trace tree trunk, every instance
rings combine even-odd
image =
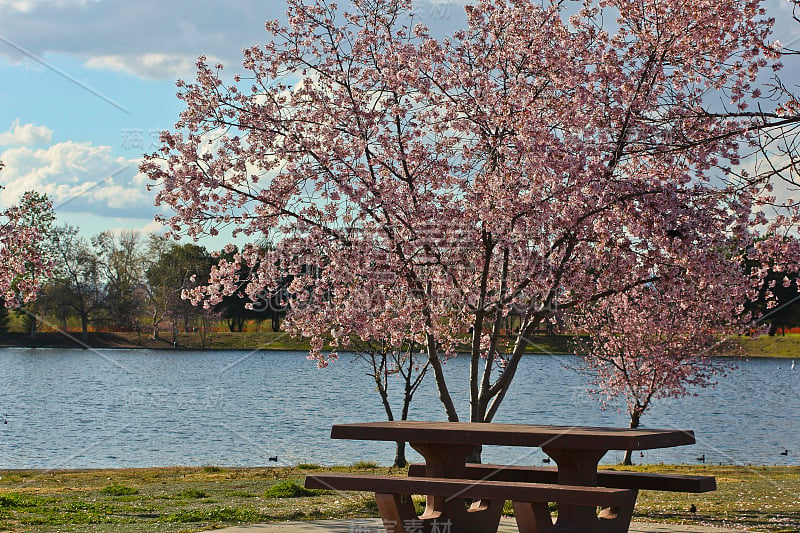
[[[481,445],[478,445],[467,455],[466,460],[469,463],[474,463],[481,464],[482,447]]]
[[[81,337],[83,342],[86,343],[88,342],[88,316],[82,314],[81,319],[82,334]]]
[[[636,405],[631,413],[630,424],[630,429],[635,429],[639,427],[640,422],[640,418],[643,411],[643,407]],[[623,465],[627,466],[632,465],[632,456],[633,450],[626,450],[625,455],[623,461]]]
[[[432,335],[427,335],[426,342],[427,353],[429,362],[434,374],[435,381],[439,395],[439,399],[444,407],[449,422],[458,422],[459,418],[454,404],[446,383],[446,379],[442,367],[437,351],[437,347]]]
[[[376,383],[376,387],[381,398],[382,404],[386,413],[388,421],[393,421],[394,419],[393,411],[388,396],[388,390],[380,372],[375,372],[374,378]],[[401,441],[396,441],[396,452],[393,467],[405,467],[407,463],[405,455],[405,442]],[[406,404],[404,404],[403,416],[404,418],[407,414]],[[380,367],[380,369],[384,367],[385,363]],[[383,356],[385,359],[385,354]]]
[[[401,420],[407,420],[411,401],[413,398],[414,390],[410,381],[411,379],[411,371],[409,368],[409,373],[405,375],[405,380],[404,399],[401,414]],[[408,465],[405,453],[406,446],[406,442],[402,441],[396,441],[396,452],[393,466],[402,468]]]
[[[158,313],[155,309],[152,314],[152,340],[159,340],[159,332],[160,320],[158,320]]]
[[[633,464],[632,461],[632,450],[626,450],[623,462],[623,465],[629,466]]]
[[[29,336],[32,338],[35,338],[37,334],[37,328],[38,322],[37,317],[33,314],[29,314],[30,326]]]
[[[399,468],[405,468],[408,464],[405,453],[406,445],[405,441],[396,441],[396,449],[395,458],[393,466]]]

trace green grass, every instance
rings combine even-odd
[[[360,461],[353,463],[352,468],[359,470],[372,470],[380,468],[379,464],[373,461]]]
[[[800,334],[786,334],[785,336],[781,335],[770,336],[764,335],[754,338],[743,336],[735,338],[735,342],[741,347],[745,355],[753,357],[794,358],[800,359]]]
[[[199,467],[146,469],[67,471],[0,471],[0,531],[61,532],[189,532],[241,524],[303,519],[372,517],[379,516],[372,494],[322,492],[300,495],[305,474],[304,469],[283,467],[238,469]],[[694,494],[641,491],[635,513],[635,520],[740,527],[748,530],[778,533],[800,532],[800,467],[660,466],[631,467],[635,470],[717,476],[718,491],[702,494]],[[405,470],[382,467],[367,462],[356,465],[328,468],[319,467],[315,471],[360,472],[405,475]],[[118,491],[102,490],[109,487],[126,487],[138,492],[118,495]],[[279,487],[293,497],[275,497]],[[699,509],[695,515],[688,511],[692,503]],[[421,506],[421,498],[415,496],[415,502]]]
[[[360,517],[377,516],[377,509],[372,498],[365,494],[338,495],[316,491],[310,495],[287,498],[266,497],[268,489],[282,483],[293,485],[303,490],[304,471],[292,468],[264,468],[234,469],[215,467],[69,471],[0,471],[0,531],[61,532],[187,532],[247,523],[300,519]],[[340,467],[338,471],[358,471],[352,467]],[[112,489],[108,487],[125,487],[130,490]]]
[[[113,496],[125,496],[138,494],[138,490],[132,487],[121,485],[112,484],[101,489],[100,492],[103,494]]]
[[[668,493],[655,491],[641,491],[637,503],[635,516],[649,520],[679,523],[699,522],[710,526],[729,527],[737,526],[750,531],[766,531],[788,533],[800,533],[800,467],[662,466],[636,467],[637,470],[702,475],[714,475],[717,480],[717,491],[701,494]],[[687,511],[693,503],[697,509],[696,516]]]
[[[318,470],[322,469],[322,466],[318,464],[314,463],[301,463],[296,466],[297,470],[305,471],[309,471]]]
[[[186,499],[199,499],[208,498],[208,494],[204,491],[196,488],[191,488],[179,492],[176,496],[177,498]]]
[[[225,331],[210,333],[205,344],[205,349],[246,350],[285,350],[308,351],[310,346],[303,339],[293,338],[284,332],[258,331],[235,333]],[[752,357],[800,358],[800,334],[788,334],[785,336],[777,335],[773,337],[762,336],[755,339],[745,336],[735,337],[733,340],[742,350],[733,350],[737,355]],[[166,335],[163,340],[153,341],[145,334],[139,335],[131,332],[111,332],[107,333],[89,333],[89,346],[107,348],[121,347],[132,348],[173,349],[171,341]],[[58,333],[39,333],[35,339],[31,339],[26,333],[0,333],[0,346],[74,347],[78,345]],[[572,353],[570,336],[535,336],[526,351],[531,354],[565,354]],[[178,348],[198,349],[202,345],[200,333],[179,333],[177,340]],[[469,351],[469,346],[465,345],[459,347],[463,353]]]
[[[313,496],[317,495],[330,494],[330,491],[319,490],[315,489],[308,489],[292,481],[282,481],[268,488],[264,493],[264,498],[293,498]]]

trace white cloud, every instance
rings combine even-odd
[[[194,70],[196,58],[188,55],[149,53],[144,55],[118,54],[92,57],[84,63],[86,67],[94,69],[104,69],[128,73],[139,77],[153,79],[174,78],[185,77]],[[210,65],[221,61],[219,58],[208,57],[207,61]]]
[[[152,220],[143,226],[135,230],[143,234],[160,233],[164,230],[165,226],[156,220]]]
[[[39,126],[32,124],[20,124],[20,119],[16,119],[12,124],[8,131],[0,133],[0,145],[13,146],[30,146],[50,142],[53,131],[45,126]]]
[[[115,225],[111,227],[105,227],[101,228],[95,227],[91,229],[97,233],[104,231],[112,233],[117,236],[127,232],[134,232],[139,233],[142,237],[152,233],[160,233],[166,228],[162,224],[154,220],[144,222],[138,219],[131,219],[115,218],[114,222],[123,222],[127,225],[123,226]],[[91,225],[96,227],[96,224]]]
[[[0,191],[0,205],[10,205],[16,202],[24,191],[33,190],[48,194],[53,201],[57,214],[62,212],[85,213],[143,219],[151,218],[156,211],[153,205],[153,193],[146,191],[142,177],[138,175],[138,160],[114,157],[109,146],[94,146],[89,143],[62,142],[43,149],[33,149],[29,147],[19,147],[8,149],[0,155],[5,167],[0,174],[0,180],[5,188]]]
[[[0,0],[0,9],[4,9],[12,11],[16,11],[26,13],[34,10],[40,7],[68,7],[83,6],[90,3],[98,2],[100,0]]]

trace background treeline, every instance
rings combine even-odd
[[[39,330],[79,333],[85,343],[90,331],[134,332],[143,337],[174,342],[179,332],[197,332],[202,346],[210,332],[218,330],[240,331],[267,328],[277,332],[289,304],[288,279],[278,284],[280,288],[273,294],[265,295],[248,310],[249,299],[242,296],[249,272],[240,272],[240,292],[227,297],[211,309],[195,306],[181,296],[184,292],[207,282],[211,268],[218,261],[204,246],[190,243],[179,243],[159,234],[144,235],[137,231],[102,232],[89,239],[84,238],[76,226],[62,225],[48,228],[46,242],[41,243],[53,265],[53,273],[43,284],[36,300],[18,310],[10,311],[0,305],[0,331],[25,331],[34,337]],[[797,278],[780,272],[770,272],[756,300],[748,306],[764,317],[761,322],[769,324],[769,335],[781,334],[800,326],[800,299],[797,295]],[[777,296],[777,305],[767,309],[765,294],[768,289]],[[550,335],[563,333],[561,324],[554,324],[542,333]],[[514,329],[514,316],[509,316],[507,328]],[[235,250],[229,253],[221,252],[221,257],[231,256]]]
[[[253,310],[245,307],[250,300],[237,295],[229,296],[211,309],[195,306],[181,296],[184,292],[207,282],[211,268],[217,261],[205,247],[197,244],[182,244],[158,234],[143,235],[136,231],[104,232],[86,240],[74,226],[63,225],[50,228],[45,248],[53,265],[53,274],[45,280],[35,301],[18,310],[9,311],[2,308],[0,315],[0,331],[27,331],[33,336],[41,330],[72,332],[86,341],[90,331],[120,331],[135,332],[142,336],[174,342],[179,332],[198,332],[202,343],[211,331],[226,328],[232,331],[242,331],[247,323],[268,321],[268,326],[277,331],[285,311],[285,294],[268,295],[264,302],[257,302]],[[249,274],[242,272],[242,280]]]

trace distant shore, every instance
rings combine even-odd
[[[178,333],[174,344],[170,333],[162,333],[158,339],[153,339],[149,332],[89,332],[86,342],[82,341],[80,332],[70,332],[66,334],[58,332],[38,332],[34,338],[25,333],[9,332],[0,334],[0,347],[53,348],[96,348],[172,350],[177,349],[206,350],[230,350],[251,349],[274,350],[309,350],[308,344],[299,339],[294,339],[286,333],[260,332],[210,332],[204,340],[200,333]]]
[[[157,340],[148,332],[90,332],[86,343],[82,342],[80,332],[61,333],[57,332],[39,332],[34,338],[25,333],[15,332],[0,333],[0,347],[53,348],[91,348],[181,350],[284,350],[309,351],[309,344],[302,339],[294,338],[283,332],[218,332],[207,334],[204,340],[199,332],[179,332],[173,345],[171,335],[164,333]],[[747,357],[769,357],[793,359],[800,359],[800,335],[796,334],[769,336],[765,335],[755,339],[743,336],[732,339],[739,349],[731,350],[731,355],[741,355]],[[529,351],[533,354],[567,354],[571,352],[568,336],[538,336]]]
[[[178,332],[174,346],[169,332],[161,334],[159,339],[153,339],[149,332],[89,332],[87,342],[81,342],[81,332],[71,332],[67,334],[56,332],[40,332],[34,337],[21,332],[0,333],[0,347],[74,348],[162,349],[167,350],[180,349],[203,350],[288,350],[309,351],[310,345],[302,339],[295,338],[284,332],[261,331],[251,332],[216,332],[208,333],[204,340],[199,332]],[[540,336],[535,338],[535,344],[528,350],[532,353],[547,354],[562,354],[571,353],[568,336]]]

